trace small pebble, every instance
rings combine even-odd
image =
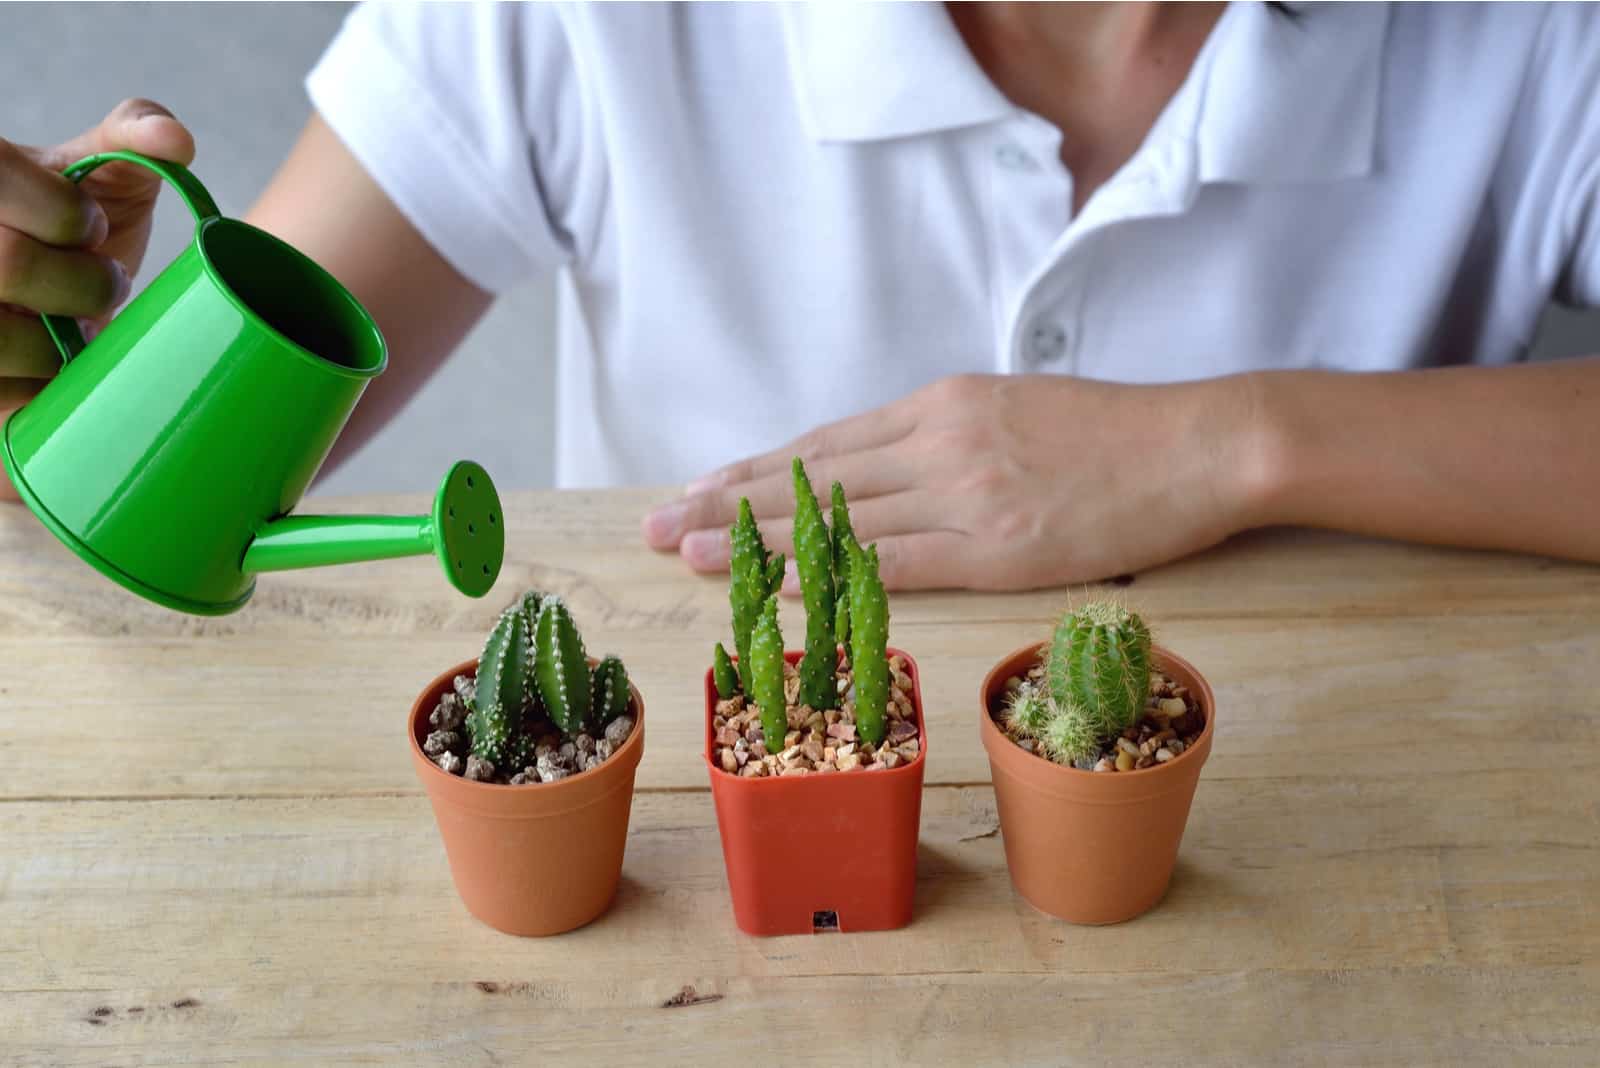
[[[494,766],[492,762],[483,759],[475,755],[469,755],[466,762],[464,777],[472,781],[486,782],[492,780],[494,775]]]
[[[428,756],[436,758],[446,751],[452,749],[458,744],[460,737],[456,731],[442,729],[431,732],[427,737],[423,746],[424,751]]]
[[[453,680],[452,685],[458,700],[464,704],[469,704],[474,700],[476,687],[474,678],[460,673]]]
[[[453,752],[445,751],[437,757],[436,762],[441,769],[448,774],[456,775],[461,773],[463,765],[462,759]]]
[[[590,735],[586,733],[580,733],[574,740],[574,745],[578,753],[590,753],[594,752],[596,743],[594,738]]]
[[[465,717],[465,710],[462,702],[454,692],[448,692],[442,695],[438,704],[430,716],[430,723],[440,731],[454,731],[461,725]]]
[[[572,774],[568,769],[561,767],[548,767],[538,769],[538,774],[541,781],[547,783],[559,781],[567,777]]]
[[[629,716],[619,716],[606,726],[604,734],[605,738],[610,741],[614,747],[620,747],[630,735],[634,725],[633,719]]]
[[[1164,763],[1173,759],[1175,755],[1170,748],[1164,746],[1157,749],[1154,754],[1155,760],[1159,763]]]

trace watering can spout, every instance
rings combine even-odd
[[[431,514],[419,516],[290,515],[266,523],[246,549],[241,568],[246,574],[361,562],[432,553],[439,559],[448,580],[461,592],[477,598],[488,592],[498,577],[504,554],[504,518],[498,494],[485,469],[469,460],[456,463],[440,484]]]

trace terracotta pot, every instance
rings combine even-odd
[[[917,758],[894,769],[786,777],[742,778],[726,773],[714,761],[713,719],[718,698],[711,670],[706,675],[705,754],[737,925],[746,933],[763,936],[811,933],[832,928],[852,932],[894,929],[910,922],[915,890],[918,833],[927,741],[917,666],[909,655],[890,648],[889,655],[903,656],[912,685],[912,701],[921,745]],[[795,664],[803,654],[791,650],[785,657]]]
[[[980,731],[989,759],[1007,862],[1014,886],[1031,905],[1054,916],[1079,924],[1111,924],[1133,919],[1156,905],[1168,887],[1198,779],[1211,748],[1215,722],[1215,699],[1207,682],[1191,664],[1157,645],[1152,660],[1176,683],[1184,685],[1199,704],[1206,721],[1197,743],[1169,762],[1138,771],[1099,773],[1062,766],[1018,748],[994,722],[990,710],[999,707],[1007,678],[1023,674],[1038,661],[1044,642],[1018,649],[990,670],[981,689]]]
[[[635,773],[643,752],[643,702],[637,689],[630,687],[635,728],[621,747],[599,766],[556,782],[515,786],[471,781],[443,772],[422,751],[431,712],[457,674],[476,674],[476,660],[459,664],[430,682],[414,704],[409,718],[410,748],[416,772],[432,803],[457,891],[470,913],[494,928],[515,935],[552,935],[580,927],[603,913],[615,895],[624,856]]]

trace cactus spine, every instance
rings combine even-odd
[[[769,596],[755,625],[750,641],[751,688],[748,693],[758,707],[764,740],[769,752],[776,753],[782,749],[787,729],[787,718],[784,682],[784,655],[783,640],[778,622],[778,597],[774,594]]]
[[[740,691],[740,681],[736,670],[722,643],[717,641],[714,648],[713,659],[713,676],[719,697],[723,699],[731,698]]]
[[[630,711],[631,693],[627,672],[621,660],[613,655],[608,655],[601,660],[592,673],[591,713],[590,720],[597,731]]]
[[[736,652],[739,657],[738,674],[745,694],[751,693],[749,647],[752,631],[767,598],[781,586],[785,564],[783,555],[771,556],[764,545],[748,499],[740,500],[738,517],[730,530],[730,582],[729,595]]]
[[[565,735],[574,735],[585,729],[590,717],[592,694],[587,657],[582,639],[565,604],[560,597],[550,596],[543,600],[534,628],[534,679],[538,693],[552,721]]]
[[[888,605],[885,589],[880,579],[877,549],[875,545],[866,550],[854,549],[850,564],[851,659],[855,696],[855,718],[858,735],[868,744],[876,746],[883,741],[889,690],[889,672],[887,658]]]
[[[535,655],[532,640],[534,625],[532,611],[539,605],[540,595],[531,592],[503,611],[488,637],[480,656],[474,695],[466,721],[473,754],[498,766],[505,766],[513,758],[525,717],[535,700],[532,683]]]
[[[806,615],[806,636],[804,656],[800,663],[800,703],[818,711],[834,708],[838,702],[835,683],[838,655],[834,624],[835,616],[832,542],[820,507],[800,458],[795,457],[792,467],[796,506],[793,535],[796,563]]]

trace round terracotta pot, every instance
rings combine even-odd
[[[556,934],[582,926],[603,913],[615,896],[624,856],[636,768],[643,754],[643,701],[637,689],[630,686],[635,728],[619,750],[597,767],[556,782],[516,786],[476,782],[443,772],[420,748],[429,731],[428,717],[457,674],[476,674],[476,660],[457,665],[433,680],[415,701],[409,719],[410,748],[416,772],[431,801],[457,891],[471,914],[500,931],[523,936]]]
[[[1044,642],[1020,648],[997,664],[986,676],[981,690],[980,732],[989,759],[1007,862],[1014,886],[1029,903],[1049,914],[1079,924],[1111,924],[1133,919],[1153,907],[1167,890],[1200,772],[1210,752],[1215,724],[1215,699],[1207,682],[1191,664],[1157,645],[1152,651],[1155,664],[1198,701],[1206,722],[1197,743],[1171,761],[1133,772],[1097,773],[1060,765],[1020,749],[994,722],[990,710],[999,706],[1007,678],[1023,674],[1039,660]]]

